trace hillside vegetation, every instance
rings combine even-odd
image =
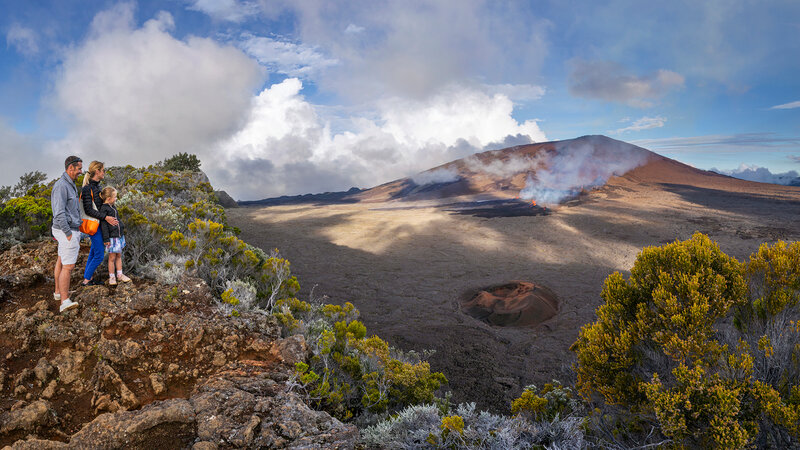
[[[577,357],[574,380],[554,381],[542,387],[528,386],[510,406],[508,416],[476,411],[473,404],[452,405],[445,392],[446,374],[432,372],[422,353],[399,351],[377,336],[369,336],[353,304],[333,305],[296,298],[300,283],[291,273],[290,264],[277,250],[267,253],[239,239],[237,230],[230,226],[195,155],[180,154],[151,167],[108,167],[105,183],[119,189],[118,205],[126,230],[125,266],[129,271],[163,285],[177,285],[192,277],[203,279],[215,301],[217,314],[249,324],[260,314],[278,322],[282,337],[301,336],[312,353],[296,364],[284,387],[313,407],[362,428],[362,445],[385,448],[628,448],[659,445],[677,448],[793,448],[800,444],[800,242],[765,244],[745,263],[728,256],[709,238],[698,233],[689,240],[641,250],[628,278],[617,272],[607,278],[600,294],[605,303],[597,309],[597,321],[584,326],[572,347]],[[49,201],[51,185],[39,171],[23,175],[16,186],[1,188],[2,251],[22,242],[46,238],[52,218]]]

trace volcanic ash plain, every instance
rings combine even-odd
[[[327,296],[327,303],[353,302],[371,334],[376,334],[403,350],[436,350],[429,360],[433,369],[445,373],[456,402],[473,401],[480,407],[505,412],[526,384],[541,384],[555,378],[571,383],[574,357],[569,349],[582,325],[595,320],[595,310],[602,302],[600,293],[605,277],[618,270],[626,276],[641,248],[687,239],[697,230],[710,236],[726,253],[743,261],[764,242],[800,240],[800,189],[741,181],[692,168],[660,156],[647,163],[542,214],[511,217],[479,217],[420,202],[375,201],[344,204],[308,203],[266,207],[250,207],[227,210],[229,222],[242,230],[241,238],[266,250],[277,248],[289,259],[302,287],[300,298]],[[516,280],[534,284],[554,293],[556,313],[536,326],[496,325],[469,312],[463,305],[472,295],[493,286],[502,286]]]

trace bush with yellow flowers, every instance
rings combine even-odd
[[[276,249],[268,256],[263,251],[248,244],[235,236],[220,223],[196,219],[187,226],[186,232],[173,231],[168,238],[173,252],[184,257],[184,266],[187,271],[205,280],[214,293],[226,296],[222,299],[231,306],[239,305],[271,311],[277,300],[293,298],[299,288],[298,280],[290,274],[290,262],[280,257]],[[230,283],[235,280],[241,288],[238,292],[252,290],[254,298],[249,298],[242,304],[243,296],[234,292]]]
[[[311,404],[330,413],[339,419],[349,421],[363,414],[383,414],[411,405],[434,402],[435,393],[447,381],[443,374],[431,371],[428,363],[414,354],[403,354],[390,347],[387,342],[376,336],[367,337],[366,327],[358,319],[359,313],[352,304],[338,305],[310,303],[291,298],[284,298],[276,302],[273,312],[283,326],[285,334],[303,334],[313,355],[308,364],[298,364],[292,382],[292,388],[305,395]]]
[[[524,415],[536,421],[551,421],[559,417],[563,417],[571,414],[580,407],[579,401],[573,397],[572,389],[561,384],[558,380],[554,380],[550,383],[546,383],[540,391],[535,385],[530,385],[525,388],[519,398],[512,401],[511,410],[512,414],[519,415]]]
[[[46,180],[46,175],[38,171],[23,174],[15,186],[0,186],[0,250],[4,250],[12,245],[39,238],[47,234],[51,226],[52,220],[52,212],[50,198],[53,181],[49,185],[41,184]]]
[[[795,393],[800,385],[797,365],[800,361],[800,348],[787,343],[800,337],[794,324],[800,317],[797,305],[798,287],[796,283],[800,267],[797,245],[763,246],[746,265],[725,254],[708,237],[698,233],[689,240],[645,249],[639,254],[628,279],[617,273],[608,277],[600,294],[606,303],[597,309],[598,321],[583,327],[572,349],[577,355],[577,387],[587,400],[604,400],[640,417],[650,417],[664,436],[679,446],[718,448],[739,448],[755,445],[798,445],[800,437],[800,398]],[[777,354],[783,367],[767,362]],[[778,353],[772,344],[777,338],[783,343]]]

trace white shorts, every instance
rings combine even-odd
[[[52,233],[58,243],[58,255],[61,259],[61,263],[64,265],[74,265],[77,261],[80,248],[80,234],[77,230],[73,230],[70,239],[68,239],[65,233],[59,229],[52,228]]]

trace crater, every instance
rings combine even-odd
[[[524,281],[511,281],[504,284],[496,285],[467,293],[461,303],[462,310],[472,317],[494,326],[507,327],[533,327],[557,315],[559,303],[556,294],[548,288],[542,285]]]

